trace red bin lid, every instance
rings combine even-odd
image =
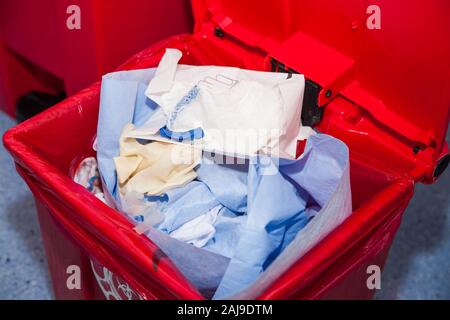
[[[193,0],[194,15],[197,22],[197,30],[202,23],[211,22],[220,27],[225,33],[246,46],[260,50],[290,68],[303,74],[323,88],[319,97],[320,104],[324,105],[337,94],[342,96],[365,109],[378,121],[387,126],[403,139],[411,141],[424,148],[431,147],[439,154],[443,148],[449,119],[450,93],[450,0],[413,0],[407,1],[375,0],[368,3],[363,0]]]

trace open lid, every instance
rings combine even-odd
[[[409,141],[420,150],[434,149],[431,159],[433,168],[447,146],[445,140],[449,117],[450,95],[450,0],[412,0],[406,1],[374,0],[369,7],[366,0],[192,0],[197,33],[207,24],[213,24],[236,42],[250,48],[257,48],[264,52],[273,62],[278,63],[286,70],[295,70],[319,86],[317,102],[319,108],[326,105],[337,96],[343,97],[367,111],[374,119],[392,130],[398,138]]]

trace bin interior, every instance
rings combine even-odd
[[[88,156],[95,156],[92,146],[96,136],[99,102],[100,83],[96,84],[63,102],[64,107],[56,106],[50,111],[39,116],[40,121],[31,121],[26,123],[27,130],[22,132],[21,137],[26,145],[33,149],[40,157],[59,170],[63,175],[72,176],[79,162]],[[358,151],[354,152],[350,146],[351,168],[350,172],[351,178],[352,198],[354,210],[358,209],[362,204],[380,192],[394,181],[405,176],[399,171],[364,155]],[[193,42],[187,37],[176,39],[167,46],[183,50],[182,64],[201,65],[213,64],[230,66],[245,67],[231,56],[221,55],[222,59],[219,62],[207,55],[209,51],[202,51],[197,41]],[[133,58],[123,66],[124,69],[154,68],[165,50],[150,53],[146,50]]]
[[[79,208],[84,205],[77,203],[77,199],[68,198],[67,191],[73,192],[75,198],[90,199],[91,207],[94,203],[97,211],[87,207],[79,210],[72,209],[80,220],[90,220],[99,214],[98,209],[105,212],[112,211],[82,187],[75,184],[70,178],[78,163],[87,156],[96,155],[92,148],[96,133],[100,93],[100,84],[97,83],[13,129],[5,135],[4,140],[6,146],[14,156],[18,166],[27,174],[31,175],[35,181],[44,180],[39,182],[47,192],[49,189],[52,195],[66,202],[73,202]],[[385,164],[361,154],[350,146],[351,162],[350,170],[353,206],[354,212],[363,210],[367,203],[376,202],[393,190],[387,190],[395,184],[403,186],[393,194],[400,204],[407,200],[402,192],[412,189],[412,182],[405,174],[390,167]],[[156,67],[166,47],[177,48],[183,51],[183,57],[181,63],[195,65],[222,65],[263,70],[269,70],[270,67],[264,59],[260,59],[260,67],[256,68],[257,64],[254,59],[249,63],[236,57],[237,52],[230,54],[206,41],[187,35],[172,38],[147,49],[133,57],[120,68],[123,70]],[[141,249],[150,241],[145,237],[136,235],[134,231],[121,235],[123,241],[134,246],[136,254],[148,255],[153,249],[145,251]],[[119,218],[123,214],[115,212],[116,218],[109,222],[110,226],[102,230],[102,237],[111,241],[112,233],[124,227]],[[55,180],[64,185],[64,190],[47,185]],[[386,215],[391,211],[386,207]],[[132,227],[130,223],[127,227],[131,231]],[[99,232],[91,230],[93,234]],[[137,244],[136,239],[142,242]]]
[[[57,168],[62,174],[71,176],[78,163],[86,157],[95,155],[92,146],[96,133],[98,114],[100,85],[98,83],[81,92],[81,96],[73,96],[64,102],[64,107],[57,106],[49,113],[45,113],[39,117],[40,121],[32,121],[27,124],[27,129],[22,136],[23,141],[41,157]],[[354,211],[365,202],[380,192],[394,181],[404,176],[398,171],[356,152],[351,149],[351,180],[353,207]],[[231,56],[222,55],[220,63],[206,56],[209,51],[201,51],[201,47],[191,42],[189,38],[184,38],[170,43],[168,47],[179,47],[184,53],[181,63],[185,64],[200,65],[214,64],[244,67]],[[148,52],[144,51],[124,65],[124,69],[154,67],[164,51],[161,50],[148,56]]]

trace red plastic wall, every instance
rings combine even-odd
[[[274,58],[323,87],[318,103],[322,106],[347,103],[353,106],[346,109],[346,113],[324,122],[320,129],[329,130],[329,124],[347,128],[339,137],[348,143],[360,142],[362,154],[368,149],[362,142],[368,137],[372,144],[373,156],[394,166],[413,176],[416,181],[432,182],[436,162],[446,149],[445,135],[447,130],[450,112],[450,2],[446,0],[432,0],[425,3],[421,0],[402,1],[378,0],[368,2],[364,0],[290,0],[283,1],[258,0],[192,0],[197,23],[196,31],[208,37],[215,25],[221,27],[226,35],[219,42],[230,50],[235,50],[234,45],[244,47],[253,51],[259,50],[260,57]],[[372,12],[367,12],[369,5],[377,5],[380,13],[380,29],[369,29],[366,24]],[[329,89],[332,95],[325,96]]]
[[[31,90],[40,90],[53,93],[63,90],[70,95],[98,80],[105,73],[110,72],[131,55],[143,49],[149,45],[166,37],[192,31],[192,16],[189,0],[166,0],[162,1],[134,0],[127,1],[117,0],[0,0],[0,108],[14,116],[17,97]],[[69,16],[66,9],[71,5],[79,6],[81,14],[81,30],[69,30],[65,24]],[[46,77],[40,77],[45,73]]]

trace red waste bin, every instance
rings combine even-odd
[[[349,218],[300,259],[284,274],[259,293],[259,299],[368,299],[375,293],[367,285],[367,268],[371,265],[383,266],[388,251],[417,182],[433,182],[449,162],[448,146],[444,139],[449,119],[448,60],[450,45],[444,39],[450,39],[450,6],[445,0],[428,2],[426,6],[420,0],[408,1],[409,9],[387,0],[376,1],[381,13],[381,29],[367,30],[365,0],[249,1],[194,0],[193,6],[196,25],[194,34],[173,37],[158,43],[136,55],[122,66],[121,70],[139,69],[156,66],[168,46],[185,52],[181,63],[196,65],[214,64],[259,70],[304,73],[307,79],[303,121],[312,124],[320,131],[331,134],[345,141],[350,148],[353,213]],[[201,295],[183,276],[165,255],[147,238],[134,232],[130,223],[122,214],[107,206],[71,180],[72,171],[82,159],[95,154],[91,146],[96,133],[100,84],[96,83],[45,112],[7,132],[3,142],[15,159],[17,171],[27,182],[35,197],[56,298],[105,299],[202,299]],[[82,290],[69,290],[66,284],[69,265],[78,265],[82,272]]]
[[[118,0],[0,0],[0,108],[14,117],[17,103],[19,97],[31,91],[37,91],[53,94],[64,92],[70,95],[100,79],[101,75],[116,68],[131,55],[160,40],[173,35],[192,31],[192,16],[189,0],[132,0],[128,1]],[[78,13],[79,20],[73,20]],[[74,28],[79,21],[79,29]]]

